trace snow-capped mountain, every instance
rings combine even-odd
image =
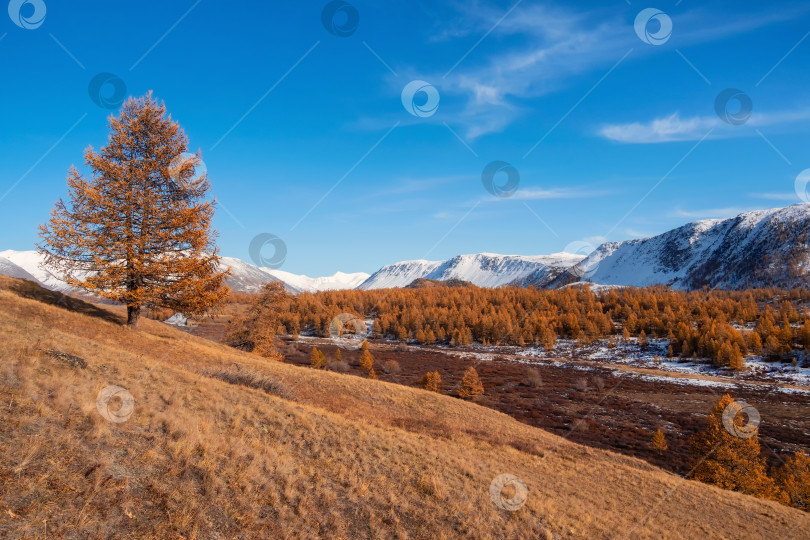
[[[75,290],[63,281],[40,266],[43,258],[37,251],[21,251],[8,250],[4,251],[0,251],[0,260],[4,260],[7,264],[0,263],[0,274],[27,279],[36,282],[46,289],[54,290],[63,292]]]
[[[639,286],[663,284],[682,289],[699,289],[705,286],[728,289],[739,289],[753,287],[810,287],[810,204],[801,204],[783,208],[748,212],[729,219],[696,221],[651,238],[603,244],[581,262],[561,275],[550,279],[541,279],[521,284],[549,288],[555,288],[575,281],[590,281],[597,284]]]
[[[282,281],[254,265],[245,262],[240,259],[231,257],[220,257],[220,269],[231,269],[231,275],[226,279],[225,283],[234,291],[252,293],[258,292],[264,284],[274,282]],[[287,283],[283,283],[287,291],[295,294],[301,291],[297,288]]]
[[[3,275],[11,277],[24,279],[36,282],[39,282],[36,278],[24,269],[7,259],[0,257],[0,275]]]
[[[531,256],[503,255],[482,253],[480,254],[460,255],[444,261],[429,261],[423,260],[405,261],[382,267],[358,287],[362,289],[373,289],[399,287],[405,287],[415,280],[421,278],[444,281],[454,279],[465,281],[481,287],[497,287],[523,278],[538,271],[551,269],[556,274],[580,262],[585,257],[581,255],[565,253]]]
[[[0,274],[14,277],[18,277],[35,281],[45,288],[65,292],[75,292],[76,290],[41,266],[44,258],[36,251],[21,251],[7,250],[0,252]],[[239,259],[230,257],[221,257],[220,268],[231,268],[232,274],[225,282],[232,290],[240,292],[257,292],[264,283],[282,281],[254,266],[244,262]],[[294,293],[301,292],[296,287],[285,284],[285,288],[290,292]]]
[[[220,269],[231,269],[231,274],[225,282],[233,291],[250,293],[257,292],[265,283],[282,282],[287,291],[295,294],[305,291],[312,291],[354,288],[370,276],[365,273],[347,274],[340,272],[328,277],[313,278],[267,268],[261,268],[233,257],[220,257]],[[34,281],[48,289],[66,292],[77,291],[63,281],[41,267],[43,257],[36,251],[20,251],[8,250],[0,252],[0,274]]]
[[[651,238],[604,243],[588,256],[566,253],[531,256],[501,255],[486,253],[456,256],[445,261],[405,261],[385,266],[373,274],[339,272],[327,277],[310,277],[268,268],[261,268],[232,257],[221,257],[221,267],[231,269],[232,274],[226,282],[234,291],[256,293],[264,283],[282,282],[290,292],[359,288],[366,289],[405,287],[418,279],[444,281],[457,280],[483,287],[508,285],[556,288],[583,281],[604,285],[644,286],[662,284],[682,289],[699,289],[705,286],[732,289],[755,287],[810,287],[810,203],[783,208],[750,212],[729,219],[696,221]],[[33,280],[52,290],[71,291],[69,286],[40,266],[42,258],[36,251],[8,251],[0,251],[0,274]]]
[[[280,270],[267,268],[261,268],[262,271],[274,277],[288,285],[300,291],[313,292],[329,290],[350,289],[354,289],[369,278],[369,274],[361,272],[355,273],[351,273],[337,272],[331,276],[317,277],[311,277],[304,275],[299,275]]]

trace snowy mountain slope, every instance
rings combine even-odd
[[[39,281],[32,275],[24,269],[7,259],[0,257],[0,275],[3,275],[11,277],[24,279],[39,283]]]
[[[810,203],[783,208],[748,212],[729,219],[696,221],[651,238],[603,244],[578,265],[554,278],[526,283],[545,288],[555,288],[578,280],[610,285],[644,286],[662,284],[681,289],[699,289],[705,286],[730,289],[739,289],[751,287],[784,287],[810,286]]]
[[[783,208],[748,212],[730,219],[696,221],[651,238],[604,243],[587,257],[566,253],[532,256],[501,255],[486,253],[457,256],[445,261],[413,260],[386,265],[373,274],[338,272],[331,276],[315,278],[267,268],[261,268],[232,257],[222,257],[221,264],[233,271],[226,283],[236,292],[257,292],[264,283],[281,281],[290,293],[348,288],[371,289],[407,286],[418,279],[445,281],[459,280],[483,287],[495,287],[507,284],[543,288],[556,288],[583,281],[605,285],[642,286],[661,284],[683,289],[699,289],[705,286],[734,289],[753,287],[810,287],[810,203]],[[8,251],[0,251],[0,274],[36,280],[48,289],[68,291],[72,288],[39,266],[42,258],[36,251]]]
[[[300,291],[313,292],[328,290],[351,289],[355,288],[368,279],[370,275],[362,272],[354,273],[337,272],[331,276],[317,277],[311,277],[304,275],[299,275],[280,270],[267,268],[261,268],[262,271],[295,288]]]
[[[53,290],[75,292],[76,289],[69,286],[63,281],[41,267],[43,257],[36,251],[20,251],[8,250],[0,252],[0,274],[36,280],[46,288]],[[256,292],[264,283],[280,281],[276,278],[247,263],[235,258],[227,257],[221,257],[221,268],[231,268],[232,274],[225,283],[237,292]],[[286,285],[287,290],[294,293],[300,292],[297,288]],[[14,274],[27,273],[30,277]],[[2,261],[8,261],[4,265]]]
[[[58,291],[76,291],[71,287],[45,269],[40,266],[43,258],[37,251],[21,251],[7,250],[5,251],[0,251],[0,258],[5,259],[17,267],[30,275],[45,288]],[[0,267],[0,273],[14,277],[18,277],[11,274],[7,274],[4,268]]]
[[[277,270],[260,268],[234,257],[221,257],[220,269],[231,269],[231,275],[226,279],[226,283],[233,291],[250,293],[257,292],[265,283],[282,282],[288,292],[296,294],[303,291],[310,291],[354,288],[370,276],[364,273],[347,274],[339,272],[329,277],[311,278]],[[38,282],[48,289],[63,291],[75,291],[75,290],[40,266],[44,258],[36,251],[20,251],[9,250],[0,252],[0,274],[28,279]]]
[[[444,281],[454,279],[465,281],[481,287],[498,287],[526,277],[530,274],[548,268],[563,270],[581,261],[585,257],[576,254],[560,253],[549,255],[523,256],[483,253],[479,254],[460,255],[444,261],[427,261],[423,260],[405,261],[382,267],[358,287],[362,289],[373,289],[408,286],[413,281],[420,278]]]
[[[264,284],[269,283],[282,281],[259,268],[254,265],[245,262],[240,259],[231,257],[220,257],[220,269],[230,268],[232,274],[226,279],[225,283],[234,291],[239,292],[253,293],[258,292]],[[301,291],[297,288],[284,282],[284,286],[287,291],[295,294]]]
[[[413,261],[404,261],[384,266],[370,276],[368,279],[357,287],[366,290],[384,288],[404,287],[419,278],[425,278],[439,267],[443,261],[411,260]]]

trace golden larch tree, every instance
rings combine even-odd
[[[324,354],[317,348],[313,348],[310,355],[310,364],[312,368],[318,369],[322,369],[326,367],[326,359]]]
[[[790,504],[806,512],[810,512],[810,457],[802,452],[798,451],[792,456],[787,458],[782,466],[775,471],[774,478],[777,483],[786,493],[790,500]]]
[[[760,454],[761,450],[758,438],[758,429],[746,424],[745,415],[740,412],[732,415],[740,407],[726,409],[734,404],[734,399],[726,393],[713,408],[707,420],[706,428],[693,436],[690,440],[693,469],[690,478],[709,484],[763,498],[786,502],[786,496],[767,475],[765,461]],[[736,428],[729,429],[723,422],[724,412],[727,416],[727,423],[732,422]]]
[[[427,372],[424,376],[420,382],[424,389],[435,392],[440,393],[442,392],[442,380],[439,371],[435,371],[433,372]]]
[[[484,387],[474,367],[470,366],[465,372],[460,383],[458,393],[461,398],[474,398],[483,394],[484,394]]]
[[[69,201],[58,200],[48,223],[40,227],[41,243],[37,246],[44,257],[44,264],[72,286],[126,305],[128,326],[135,328],[142,310],[153,307],[165,307],[191,316],[204,314],[220,303],[229,292],[224,282],[228,272],[219,270],[219,257],[211,224],[216,202],[205,199],[210,186],[206,173],[196,174],[201,162],[200,156],[186,153],[188,140],[180,126],[167,115],[165,105],[153,98],[151,92],[140,98],[130,98],[123,105],[119,115],[109,117],[109,143],[96,152],[91,145],[84,153],[85,163],[93,172],[86,178],[73,166],[68,173]]]
[[[650,445],[652,450],[654,450],[657,454],[661,455],[668,450],[668,444],[664,433],[660,428],[655,431],[652,437]]]
[[[226,344],[236,348],[250,352],[275,360],[284,360],[276,345],[277,332],[282,323],[281,315],[291,300],[291,296],[280,281],[263,284],[259,294],[253,296],[254,301],[244,313],[235,315],[229,322],[224,338]]]
[[[373,357],[368,349],[363,349],[360,360],[360,366],[367,371],[373,369],[374,361]]]

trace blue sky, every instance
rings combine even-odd
[[[329,32],[322,22],[326,2],[223,2],[214,0],[128,3],[103,1],[65,2],[31,0],[20,7],[24,29],[8,16],[0,21],[0,55],[5,81],[0,92],[4,128],[0,132],[0,249],[31,249],[55,199],[66,195],[65,175],[72,163],[83,168],[82,149],[105,144],[107,110],[90,99],[88,84],[98,73],[111,73],[125,83],[127,95],[141,95],[151,89],[186,130],[192,151],[201,150],[220,207],[215,221],[222,253],[250,261],[249,244],[256,235],[269,232],[283,239],[288,251],[282,270],[312,275],[375,270],[384,264],[413,258],[443,259],[462,253],[538,254],[655,234],[695,219],[731,216],[741,211],[801,203],[793,185],[799,172],[810,167],[810,6],[805,2],[609,2],[467,1],[353,2],[336,11],[333,29],[340,33],[355,9],[360,22],[343,37]],[[483,186],[482,170],[496,159],[512,165],[519,175],[519,189],[505,197],[492,196]],[[403,106],[402,90],[413,80],[428,82],[439,96],[438,108],[416,117]],[[739,89],[753,104],[749,115],[733,99],[725,109],[739,124],[723,122],[715,110],[716,97],[727,88]],[[636,33],[635,20],[643,9],[653,7],[658,14]],[[671,20],[672,34],[662,36],[661,20]],[[417,113],[427,94],[415,95]],[[495,177],[496,186],[507,182],[503,172]]]

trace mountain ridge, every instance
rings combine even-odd
[[[603,243],[587,256],[562,252],[548,255],[502,255],[487,252],[454,256],[446,260],[432,261],[423,259],[407,260],[385,265],[372,274],[335,272],[332,276],[312,277],[269,268],[261,268],[234,257],[222,257],[221,266],[233,270],[226,283],[237,292],[257,292],[265,283],[282,282],[287,291],[294,294],[327,290],[396,288],[407,287],[417,280],[447,281],[457,280],[481,287],[517,286],[553,289],[582,281],[609,286],[638,286],[665,285],[680,289],[768,287],[810,286],[810,203],[786,207],[746,212],[731,218],[693,221],[652,237]],[[36,251],[0,251],[0,274],[32,280],[51,290],[70,292],[72,288],[40,266],[42,258]]]
[[[545,276],[531,276],[514,285],[555,288],[576,282],[587,281],[604,285],[644,286],[665,285],[680,289],[694,290],[705,287],[729,289],[760,287],[789,288],[799,286],[810,286],[810,203],[786,207],[746,212],[727,219],[694,221],[649,238],[603,243],[583,261],[550,279]]]
[[[496,287],[507,284],[542,269],[549,271],[556,269],[560,271],[570,267],[583,259],[583,255],[564,253],[558,253],[547,255],[504,255],[489,253],[458,255],[444,261],[429,261],[421,260],[403,261],[383,266],[357,288],[366,290],[384,288],[405,287],[417,279],[426,279],[443,281],[454,279],[468,282],[481,287]]]

